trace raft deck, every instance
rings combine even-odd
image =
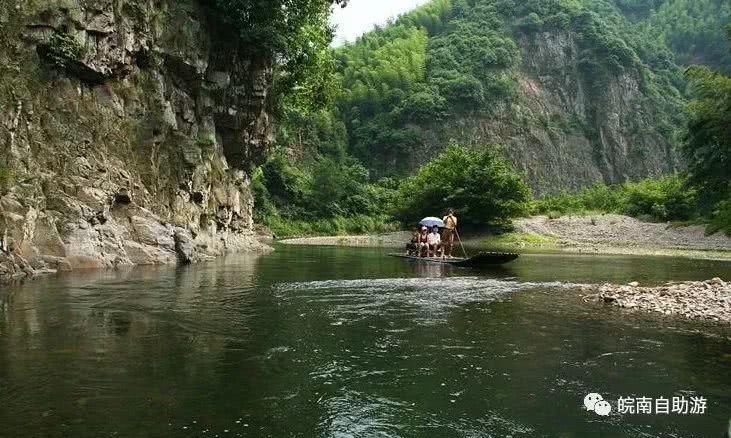
[[[444,264],[463,267],[478,267],[499,265],[511,262],[519,257],[520,254],[510,253],[481,252],[475,256],[467,258],[452,258],[430,257],[419,257],[410,255],[394,253],[388,255],[389,256],[425,262]]]

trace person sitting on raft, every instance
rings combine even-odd
[[[429,252],[429,256],[434,257],[440,257],[442,248],[441,241],[441,237],[439,233],[439,226],[434,226],[431,233],[427,237],[428,248]]]
[[[418,245],[418,252],[420,257],[427,257],[429,252],[429,248],[428,239],[429,235],[428,230],[426,226],[422,226],[419,236]]]
[[[412,235],[410,242],[406,244],[406,251],[407,255],[415,256],[419,256],[419,248],[420,231],[418,227]]]

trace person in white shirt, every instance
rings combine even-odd
[[[439,233],[439,227],[434,226],[431,233],[428,235],[427,240],[430,256],[437,257],[441,256],[442,245],[441,244],[441,237]]]

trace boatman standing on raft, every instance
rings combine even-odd
[[[443,229],[442,243],[444,250],[444,255],[449,258],[453,258],[452,254],[452,250],[456,229],[458,222],[457,217],[456,217],[452,208],[447,209],[447,215],[443,219],[445,226],[444,231]]]

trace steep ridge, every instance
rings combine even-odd
[[[477,146],[498,145],[523,173],[537,195],[589,186],[596,183],[615,183],[673,172],[681,166],[675,151],[675,130],[683,124],[683,78],[672,52],[646,28],[634,24],[612,0],[580,0],[570,1],[436,0],[339,49],[340,69],[345,89],[338,106],[338,115],[348,129],[350,149],[378,175],[404,175],[416,169],[450,142]]]
[[[64,0],[20,2],[1,0],[0,5],[0,136],[0,237],[1,244],[0,277],[24,276],[34,269],[108,268],[128,265],[188,262],[234,250],[263,249],[253,237],[252,224],[253,198],[248,174],[253,165],[262,160],[272,140],[272,121],[267,109],[273,73],[270,61],[255,59],[223,37],[201,3],[193,0]]]
[[[580,57],[581,50],[577,35],[570,31],[549,31],[519,35],[519,42],[522,61],[516,74],[517,92],[513,101],[487,116],[468,116],[459,122],[460,128],[432,138],[474,145],[502,145],[506,154],[524,174],[537,195],[586,187],[598,183],[612,184],[669,173],[678,168],[678,159],[675,153],[671,130],[659,118],[651,97],[645,86],[642,67],[630,68],[604,77],[600,86],[596,74],[582,69]]]

